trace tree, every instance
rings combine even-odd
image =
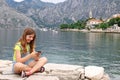
[[[86,23],[86,21],[82,20],[78,20],[77,22],[69,24],[62,24],[60,25],[60,29],[68,29],[66,28],[73,29],[85,29]]]
[[[66,29],[70,26],[67,24],[61,24],[60,27],[60,29]]]
[[[119,27],[120,25],[120,18],[118,17],[116,18],[109,19],[111,20],[108,22],[109,26],[113,26],[114,24],[118,24]]]
[[[108,28],[109,27],[108,23],[102,23],[99,25],[100,27],[101,28],[104,30]]]

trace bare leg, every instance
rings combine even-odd
[[[32,68],[27,65],[23,64],[24,63],[17,62],[14,66],[14,72],[17,73],[21,73],[23,71],[30,71]]]
[[[43,66],[46,64],[47,60],[47,58],[43,57],[38,60],[40,61],[35,62],[30,64],[29,66],[33,67],[32,68],[30,71],[31,75],[32,74],[38,70]]]
[[[36,65],[38,61],[32,60],[34,61],[32,61],[27,65],[30,66],[32,68]]]

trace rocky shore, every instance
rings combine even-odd
[[[44,67],[45,67],[45,72],[41,73],[36,73],[28,77],[22,78],[20,77],[22,76],[13,73],[12,70],[12,61],[6,60],[0,60],[0,80],[110,80],[109,75],[104,72],[104,68],[103,67],[93,66],[89,66],[85,67],[77,65],[60,64],[51,63],[47,63]]]

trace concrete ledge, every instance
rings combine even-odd
[[[6,60],[0,60],[0,80],[90,80],[88,79],[95,80],[110,80],[109,75],[104,72],[104,68],[96,66],[88,66],[84,68],[83,66],[75,65],[62,64],[48,63],[44,66],[46,70],[45,71],[44,73],[36,73],[28,77],[22,78],[21,79],[20,75],[17,75],[12,72],[12,61]]]

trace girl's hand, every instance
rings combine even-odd
[[[37,51],[37,56],[40,56],[41,55],[41,51]]]
[[[34,60],[39,60],[39,56],[40,54],[39,53],[34,51],[34,52],[31,53],[32,58],[34,58]]]
[[[37,57],[35,59],[37,62],[39,60],[41,53],[42,52],[37,52],[36,55]]]

